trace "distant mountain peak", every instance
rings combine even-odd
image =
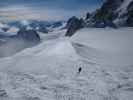
[[[30,24],[28,20],[23,20],[19,22],[21,23],[21,24],[25,26],[28,26]]]

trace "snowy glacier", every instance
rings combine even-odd
[[[0,58],[0,100],[132,100],[133,96],[133,60],[132,62],[133,56],[133,33],[132,35],[133,29],[129,28],[111,29],[108,28],[104,29],[87,28],[80,30],[73,36],[69,38],[64,36],[60,33],[56,32],[49,35],[42,36],[42,43],[34,47],[26,49],[10,57]],[[82,69],[81,73],[77,73],[79,68],[83,68]]]

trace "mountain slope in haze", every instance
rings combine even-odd
[[[36,45],[40,43],[41,39],[40,41],[40,37],[37,32],[33,30],[28,30],[22,29],[18,31],[17,34],[13,35],[12,36],[9,32],[10,35],[6,35],[9,34],[4,32],[2,33],[4,34],[0,35],[0,45],[1,43],[0,48],[0,57],[6,57],[11,56],[15,54],[20,51],[25,50],[23,49],[28,48]]]
[[[52,35],[51,39],[56,38],[56,35],[57,31],[59,35],[61,33],[65,30],[65,23],[64,21],[52,22],[43,21],[31,20],[23,20],[21,21],[17,21],[5,22],[7,23],[1,22],[0,25],[0,57],[6,57],[11,56],[19,52],[20,51],[25,50],[23,49],[28,48],[36,45],[42,41],[43,40],[48,40],[49,35],[53,34],[56,34],[55,35]]]

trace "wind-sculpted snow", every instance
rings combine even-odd
[[[76,33],[75,34],[71,39],[71,41],[81,44],[84,44],[86,48],[88,46],[89,51],[81,52],[85,49],[82,48],[78,48],[81,50],[77,50],[81,53],[87,56],[87,54],[91,53],[91,55],[95,55],[96,61],[103,64],[112,65],[122,65],[120,66],[129,65],[133,65],[132,58],[133,60],[133,44],[132,46],[133,40],[132,41],[133,35],[133,33],[132,35],[133,30],[132,28],[128,28],[112,29],[108,28],[102,29],[86,29],[88,28],[81,30]],[[88,57],[89,59],[89,54]],[[91,58],[93,59],[92,56]]]
[[[77,33],[71,38],[63,38],[65,37],[60,38],[47,40],[35,47],[27,49],[11,57],[4,58],[0,59],[0,100],[132,100],[133,96],[133,67],[131,62],[126,66],[119,63],[121,65],[115,64],[116,65],[109,63],[105,64],[99,61],[101,59],[105,60],[105,58],[108,58],[108,53],[114,52],[114,49],[110,51],[104,52],[109,49],[107,48],[103,50],[99,48],[95,47],[97,46],[89,44],[94,42],[93,41],[85,40],[91,36],[90,32],[92,32],[98,37],[100,36],[96,33],[100,31],[105,32],[100,29],[94,30],[89,31],[85,29],[81,31],[84,36],[84,40],[80,34],[81,32]],[[81,66],[82,70],[80,74],[78,70]],[[92,38],[95,42],[97,39]],[[105,38],[104,42],[108,43]],[[100,32],[99,34],[103,36]],[[122,33],[119,30],[117,31]],[[104,36],[107,38],[109,37]],[[129,40],[130,42],[130,36]],[[128,40],[127,43],[128,45]],[[116,61],[117,63],[117,58]]]

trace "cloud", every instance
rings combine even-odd
[[[51,0],[20,0],[1,0],[0,3],[0,20],[10,20],[31,19],[48,20],[65,20],[72,16],[80,16],[89,11],[91,12],[92,11],[97,8],[98,2],[100,0],[53,0],[55,1]]]
[[[32,19],[47,20],[64,20],[69,18],[70,17],[75,15],[76,16],[80,16],[84,13],[86,12],[83,9],[79,10],[73,10],[57,9],[42,8],[44,9],[36,8],[34,8],[22,6],[8,6],[10,7],[2,8],[0,10],[0,15],[2,20],[4,19],[13,20],[17,20]],[[91,11],[93,9],[92,7]]]
[[[44,6],[54,7],[58,8],[62,7],[61,8],[69,9],[67,8],[73,8],[71,9],[76,8],[87,7],[91,5],[95,5],[100,3],[102,0],[0,0],[0,4],[1,6],[4,5],[2,6],[6,5],[5,6],[9,5],[20,4],[25,5],[23,4],[29,5]]]

